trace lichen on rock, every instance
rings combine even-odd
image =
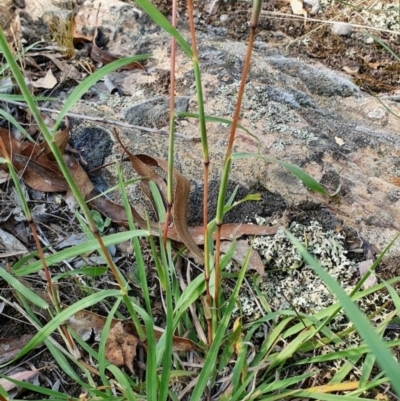
[[[310,266],[306,265],[298,250],[285,235],[284,231],[280,229],[275,236],[254,238],[253,247],[258,251],[265,262],[267,274],[259,283],[260,289],[274,309],[289,309],[294,308],[299,311],[311,314],[318,312],[335,302],[335,298]],[[345,235],[341,232],[336,232],[332,230],[324,230],[318,222],[312,220],[307,226],[293,221],[289,229],[292,234],[306,247],[308,251],[328,273],[338,281],[347,292],[352,291],[355,276],[357,272],[356,264],[348,258],[345,243]]]

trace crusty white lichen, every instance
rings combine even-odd
[[[252,242],[253,246],[259,253],[265,265],[265,276],[254,276],[245,282],[240,291],[236,308],[233,314],[234,318],[241,316],[247,322],[254,321],[262,317],[265,313],[259,303],[267,301],[273,312],[288,309],[313,315],[337,302],[337,300],[310,266],[305,263],[296,247],[289,240],[282,229],[273,236],[257,237]],[[347,293],[351,292],[359,279],[356,263],[348,258],[344,231],[325,230],[316,220],[306,224],[292,223],[289,228],[290,232],[306,247],[308,251],[331,276],[336,279]],[[372,324],[376,326],[387,320],[390,313],[390,294],[378,291],[355,301],[359,307],[369,318]],[[320,349],[322,354],[329,353],[335,350],[351,349],[361,345],[362,340],[356,331],[352,331],[352,325],[342,311],[328,324],[335,333],[346,333],[340,342],[330,344]],[[398,333],[390,331],[384,335],[388,340],[398,339]],[[264,225],[268,224],[267,219],[256,217],[257,224]],[[227,269],[231,271],[238,268],[232,265]],[[255,295],[257,291],[264,299]],[[261,339],[266,334],[260,333]],[[342,364],[338,362],[338,368]]]
[[[394,1],[392,2],[384,1],[373,2],[372,11],[367,8],[363,8],[360,12],[366,22],[370,25],[374,27],[378,27],[383,29],[387,29],[395,31],[399,30],[399,9],[398,11],[399,4]]]
[[[290,309],[294,307],[299,311],[312,314],[327,307],[336,300],[311,267],[305,264],[299,252],[286,236],[283,230],[278,230],[277,235],[270,237],[259,237],[254,239],[253,246],[260,254],[265,264],[267,273],[265,277],[260,283],[260,288],[272,307],[276,309]],[[322,267],[344,287],[349,293],[352,289],[356,272],[356,264],[348,259],[344,241],[344,233],[324,230],[318,222],[313,221],[306,225],[292,223],[289,230],[307,249],[310,254],[315,257]]]

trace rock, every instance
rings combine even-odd
[[[237,130],[234,151],[259,153],[267,159],[237,159],[232,165],[230,179],[246,188],[262,185],[281,202],[291,207],[309,202],[321,205],[382,250],[400,229],[400,155],[400,141],[397,118],[390,112],[380,117],[374,110],[384,110],[379,100],[363,92],[346,76],[316,63],[310,64],[300,59],[287,57],[284,51],[265,42],[260,43],[254,50],[239,123],[250,130],[253,137],[241,130]],[[151,53],[152,57],[146,62],[146,71],[136,70],[113,73],[113,81],[130,96],[116,97],[108,94],[101,82],[95,86],[97,97],[81,101],[73,111],[80,114],[159,128],[168,129],[168,93],[170,61],[168,55],[170,37],[143,14],[129,4],[114,0],[101,3],[99,29],[105,37],[106,49],[113,54]],[[197,31],[197,38],[206,114],[231,119],[234,111],[247,43],[217,36],[211,28],[208,32]],[[193,191],[201,187],[203,171],[202,147],[200,143],[176,138],[174,155],[176,167],[193,183]],[[167,159],[168,137],[157,133],[146,133],[133,128],[117,128],[124,142],[132,152],[145,153]],[[196,113],[198,109],[192,63],[182,50],[178,48],[175,91],[177,98],[183,97],[189,112]],[[220,181],[230,127],[222,124],[207,123],[210,155],[210,180]],[[339,203],[311,192],[295,177],[275,163],[268,161],[272,156],[298,166],[311,175],[332,193],[341,185]],[[93,30],[98,1],[86,0],[78,13],[88,31]],[[184,124],[177,118],[176,133],[199,138],[199,127],[196,119],[184,118]],[[113,147],[105,162],[115,160],[122,150],[114,140]],[[395,113],[400,114],[399,102],[389,98],[382,101]],[[190,40],[189,32],[183,24],[178,28],[185,39]],[[400,255],[400,246],[394,245],[390,252],[395,255]],[[110,132],[115,125],[103,123]],[[341,138],[343,142],[340,146],[334,138]],[[80,128],[74,125],[73,132]],[[115,174],[112,167],[109,174]]]
[[[349,36],[353,31],[352,27],[350,24],[339,22],[335,22],[335,23],[331,25],[331,33],[335,35],[345,36]]]

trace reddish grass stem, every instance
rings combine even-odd
[[[261,9],[262,0],[254,0],[253,7],[252,16],[250,24],[250,34],[242,76],[236,105],[233,120],[231,127],[230,134],[226,151],[225,161],[221,185],[218,198],[218,204],[216,220],[216,238],[215,261],[215,292],[214,296],[215,306],[217,309],[219,306],[219,302],[221,281],[220,260],[221,232],[221,228],[223,220],[223,212],[226,195],[227,183],[231,162],[231,158],[235,136],[239,118],[241,106],[251,59],[252,50]]]
[[[208,310],[210,310],[212,304],[212,300],[210,290],[210,247],[208,225],[208,191],[209,169],[210,162],[208,148],[208,143],[204,113],[204,104],[202,92],[200,72],[198,59],[197,45],[194,22],[194,9],[192,0],[187,0],[188,14],[189,23],[193,56],[192,57],[196,81],[196,86],[198,101],[199,112],[200,130],[203,154],[203,217],[204,239],[204,273],[206,288],[206,301]],[[212,320],[208,311],[206,314],[208,344],[211,344],[213,339]]]
[[[171,40],[171,54],[170,77],[170,94],[169,103],[170,117],[169,115],[170,122],[169,135],[168,158],[168,171],[167,203],[167,207],[165,220],[163,228],[163,244],[165,250],[166,248],[169,222],[170,222],[173,203],[173,199],[174,177],[173,173],[174,163],[174,153],[175,119],[175,77],[176,53],[176,40],[172,35]],[[172,0],[172,19],[171,23],[174,28],[176,27],[177,4],[177,0]]]

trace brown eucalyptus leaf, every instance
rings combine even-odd
[[[79,190],[83,196],[86,201],[89,195],[93,192],[94,188],[93,184],[90,180],[87,174],[76,159],[73,157],[68,155],[64,155],[63,158],[67,165],[70,171]]]
[[[22,174],[22,177],[28,186],[38,191],[47,192],[63,192],[67,190],[68,186],[64,178],[61,173],[58,173],[50,169],[46,166],[30,159],[27,157],[16,153],[13,158],[13,163],[18,172]]]
[[[239,238],[245,235],[262,235],[264,236],[275,235],[279,227],[273,227],[259,226],[251,224],[232,223],[230,224],[225,224],[221,226],[221,240],[231,240]],[[196,244],[200,245],[204,244],[204,229],[201,225],[197,227],[188,227],[189,234],[191,235]],[[215,239],[215,233],[214,236]]]
[[[22,176],[27,185],[36,190],[46,192],[61,192],[67,190],[67,185],[64,178],[60,172],[57,164],[49,159],[43,152],[39,146],[30,142],[22,142],[15,139],[11,133],[4,129],[0,129],[0,136],[11,159],[15,168]],[[7,172],[7,167],[4,163],[0,168]]]
[[[0,364],[3,364],[13,359],[23,348],[31,339],[33,336],[33,334],[27,334],[12,338],[4,339],[0,338]]]
[[[66,121],[66,126],[64,130],[60,130],[55,133],[53,138],[53,142],[57,145],[61,152],[63,154],[65,150],[68,143],[69,135],[69,129],[70,131],[69,122],[67,118]],[[55,160],[54,156],[47,142],[42,142],[40,146],[44,150],[44,154],[47,155],[50,160]]]
[[[256,270],[260,276],[265,275],[265,267],[258,252],[251,248],[247,240],[240,240],[236,242],[235,250],[232,259],[242,267],[247,257],[248,252],[250,251],[250,257],[248,265],[246,270]],[[227,241],[223,241],[220,248],[222,253],[227,253],[233,243]]]
[[[11,158],[14,153],[18,153],[19,149],[21,145],[21,142],[16,139],[15,138],[12,133],[8,130],[0,127],[0,138],[2,139],[5,146],[6,150]],[[2,154],[0,150],[0,156],[1,154],[3,156]]]

